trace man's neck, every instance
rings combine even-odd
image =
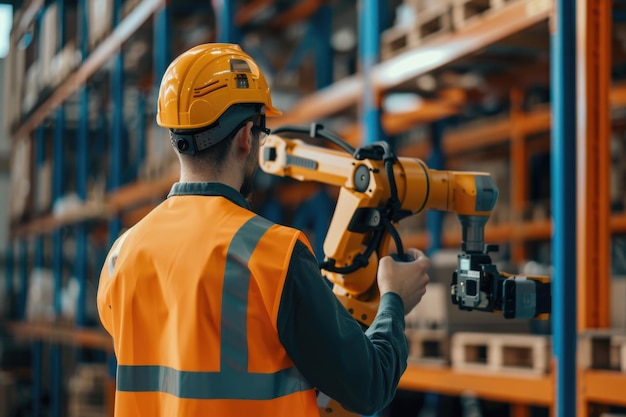
[[[239,190],[241,186],[241,181],[234,177],[229,175],[214,175],[207,173],[197,174],[199,173],[190,172],[187,170],[181,169],[180,177],[178,181],[183,183],[198,182],[217,182],[225,184],[236,190]]]

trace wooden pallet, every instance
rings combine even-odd
[[[404,0],[403,3],[414,10],[416,14],[420,14],[422,12],[432,8],[446,4],[450,4],[452,0]]]
[[[437,365],[445,365],[449,364],[449,335],[447,331],[442,329],[437,330],[421,329],[406,329],[406,333],[409,345],[409,361],[422,364]]]
[[[550,353],[550,337],[541,335],[501,334],[460,332],[453,334],[451,342],[451,359],[453,368],[469,371],[514,373],[529,374],[543,374],[548,373]]]
[[[486,14],[493,10],[497,10],[513,0],[453,0],[452,9],[452,18],[453,26],[455,30],[461,29],[471,23],[479,20]]]
[[[106,366],[93,364],[90,365],[84,364],[77,368],[75,373],[70,379],[68,385],[68,417],[104,417],[108,414],[105,405],[104,389],[107,373]]]
[[[393,27],[383,32],[381,36],[381,58],[383,61],[418,46],[423,42],[431,39],[442,34],[449,33],[452,29],[452,19],[450,6],[445,2],[442,3],[416,13],[415,21],[410,25]]]
[[[579,333],[578,339],[578,365],[583,369],[594,369],[613,370],[622,372],[626,372],[626,331],[622,329],[594,329]]]

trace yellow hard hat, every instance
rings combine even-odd
[[[265,106],[265,115],[271,117],[279,116],[283,113],[272,105],[270,91],[264,76],[255,61],[236,44],[209,43],[197,46],[183,53],[172,62],[166,71],[161,82],[158,99],[157,124],[163,127],[173,129],[190,130],[209,126],[218,120],[222,114],[234,104],[249,103],[257,103]]]

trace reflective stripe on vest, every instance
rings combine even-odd
[[[247,318],[248,291],[250,279],[248,264],[253,251],[262,237],[273,224],[260,216],[253,216],[235,234],[228,249],[224,277],[221,317],[220,372],[207,372],[183,371],[163,366],[149,366],[117,365],[117,390],[131,392],[161,392],[188,399],[222,399],[269,400],[301,391],[309,390],[314,388],[304,380],[297,369],[293,367],[273,373],[247,373],[248,363]]]

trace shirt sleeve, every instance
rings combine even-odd
[[[277,325],[280,340],[295,365],[306,379],[322,392],[337,401],[349,411],[367,415],[373,414],[382,409],[393,399],[401,376],[406,369],[408,346],[404,330],[403,302],[397,294],[387,293],[381,299],[377,315],[368,330],[364,332],[361,326],[346,310],[336,297],[321,275],[316,258],[304,244],[298,242],[294,249],[284,286],[278,314]]]

